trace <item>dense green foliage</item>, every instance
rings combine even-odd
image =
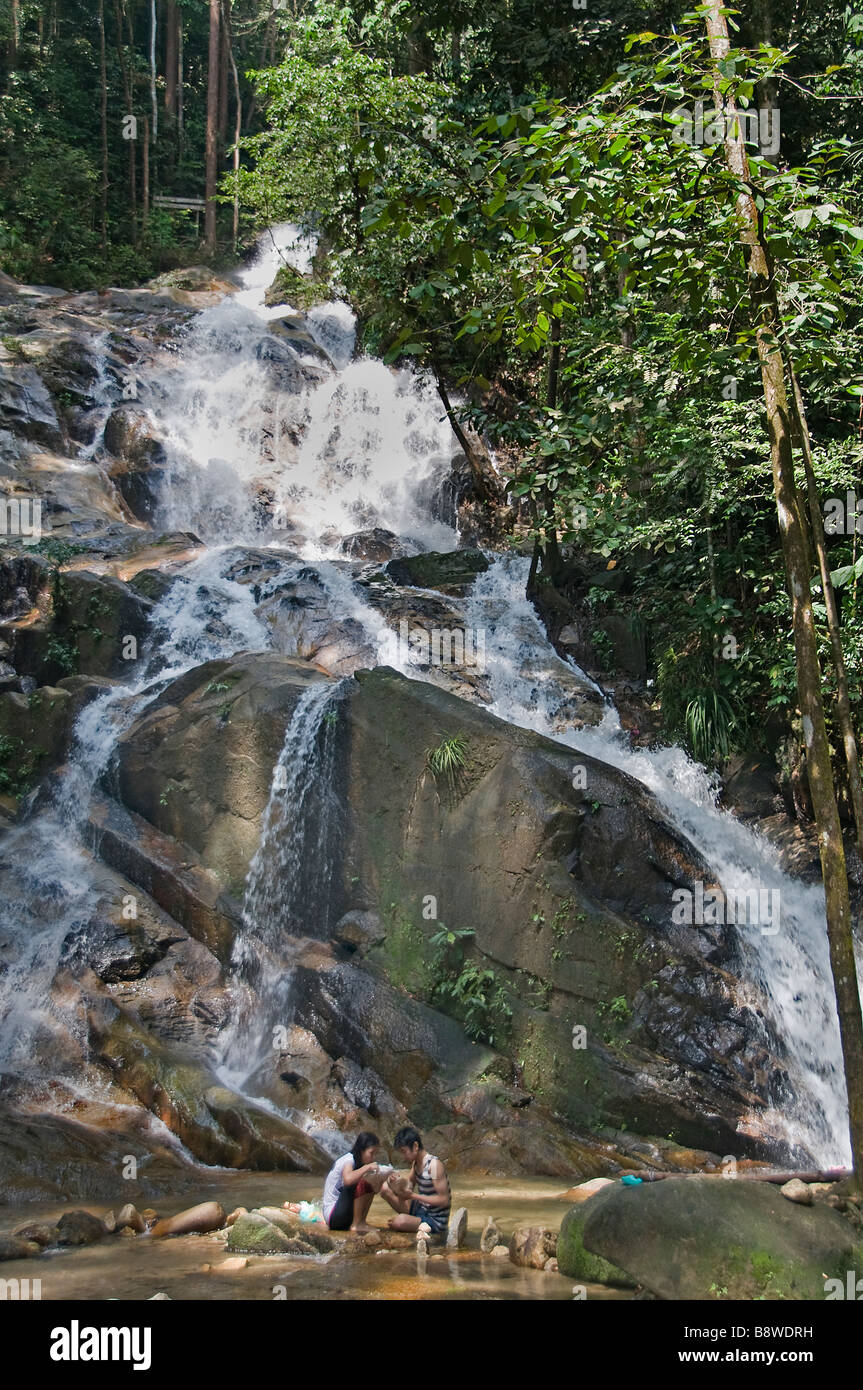
[[[176,0],[183,33],[182,59],[183,79],[182,116],[167,108],[167,4],[156,4],[155,67],[155,119],[152,100],[150,55],[152,10],[149,0],[104,0],[107,152],[107,204],[104,230],[102,224],[101,44],[98,0],[0,0],[0,185],[4,190],[0,214],[0,269],[21,279],[76,288],[141,281],[157,272],[201,259],[195,214],[153,208],[153,196],[203,197],[209,7],[200,0]],[[270,0],[232,0],[232,40],[240,79],[244,131],[254,126],[253,92],[243,73],[265,54],[275,54],[274,35],[267,32]],[[236,111],[230,82],[222,138],[223,155],[232,143]],[[138,122],[135,141],[124,139],[124,119],[132,114]],[[134,213],[130,183],[130,153],[135,175]],[[144,206],[145,162],[148,166],[149,204]],[[17,8],[17,42],[13,43],[13,13]]]

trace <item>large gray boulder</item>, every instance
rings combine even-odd
[[[863,1244],[851,1223],[826,1206],[806,1207],[787,1201],[771,1183],[706,1177],[678,1178],[629,1187],[615,1183],[575,1209],[564,1219],[558,1256],[562,1273],[573,1271],[568,1253],[560,1260],[561,1248],[569,1252],[574,1243],[563,1232],[580,1223],[584,1248],[620,1268],[659,1298],[678,1300],[741,1299],[794,1300],[823,1299],[825,1279],[839,1277],[844,1283],[848,1269],[863,1273]]]

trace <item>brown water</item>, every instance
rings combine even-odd
[[[253,1256],[244,1270],[220,1274],[218,1266],[225,1261],[224,1235],[185,1236],[159,1240],[110,1236],[98,1245],[56,1252],[27,1260],[3,1262],[0,1278],[41,1279],[42,1300],[145,1300],[162,1291],[173,1300],[373,1299],[394,1300],[475,1300],[572,1299],[572,1281],[559,1275],[517,1268],[508,1260],[480,1254],[477,1239],[488,1215],[494,1216],[506,1237],[519,1224],[542,1224],[557,1229],[568,1204],[558,1199],[563,1184],[558,1180],[460,1178],[454,1183],[454,1205],[469,1208],[468,1248],[452,1254],[434,1253],[426,1260],[409,1250],[310,1259]],[[191,1198],[172,1198],[153,1203],[161,1216],[170,1215],[201,1200],[216,1199],[229,1211],[237,1206],[281,1205],[283,1201],[319,1198],[319,1183],[306,1175],[227,1173]],[[111,1208],[93,1203],[36,1203],[0,1209],[0,1230],[7,1232],[28,1221],[55,1219],[78,1204],[103,1217]],[[629,1298],[629,1293],[588,1285],[588,1298]],[[389,1210],[376,1199],[369,1216],[370,1224],[385,1227]]]

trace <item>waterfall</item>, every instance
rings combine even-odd
[[[274,630],[262,614],[263,599],[313,566],[333,620],[359,635],[342,670],[379,659],[387,626],[345,565],[340,546],[347,534],[376,526],[394,532],[409,551],[455,548],[458,535],[435,517],[434,498],[458,450],[431,379],[354,355],[355,320],[344,303],[318,306],[302,322],[284,306],[265,311],[262,296],[285,259],[308,271],[313,248],[287,223],[262,239],[256,259],[237,275],[238,292],[199,314],[141,375],[141,403],[165,449],[156,519],[157,529],[193,531],[208,549],[182,568],[153,612],[150,639],[136,675],[88,703],[79,717],[68,765],[41,795],[39,812],[7,834],[0,857],[6,880],[0,915],[0,1065],[26,1075],[51,1030],[80,1031],[84,1023],[64,1013],[51,988],[67,940],[88,929],[100,895],[85,829],[94,789],[109,768],[118,738],[173,678],[207,660],[271,648]],[[734,926],[743,995],[763,1010],[764,1042],[787,1063],[788,1087],[771,1096],[770,1132],[804,1147],[823,1165],[848,1162],[846,1101],[821,889],[787,877],[769,843],[717,807],[715,782],[679,748],[632,750],[611,704],[595,729],[574,728],[569,705],[574,687],[594,683],[555,652],[525,592],[527,560],[497,555],[465,601],[445,600],[486,643],[486,685],[464,694],[511,722],[631,774],[654,795],[676,828],[693,843],[723,887],[781,889],[781,926],[775,934]],[[326,939],[337,905],[333,900],[340,819],[337,724],[344,684],[322,679],[304,689],[289,723],[245,889],[242,923],[230,967],[239,1002],[222,1054],[222,1072],[241,1087],[272,1045],[272,1026],[290,1023],[293,950],[299,938]],[[269,547],[268,580],[245,586],[228,575],[241,546]],[[97,435],[74,466],[91,466],[114,390],[106,362],[97,382]],[[295,628],[285,624],[284,651],[296,650]],[[403,673],[422,679],[420,668],[402,661]]]
[[[415,550],[455,548],[456,532],[432,518],[427,502],[448,472],[457,446],[431,379],[366,358],[352,361],[355,318],[345,304],[321,306],[309,315],[307,334],[284,334],[275,319],[286,317],[286,309],[263,310],[263,293],[281,259],[296,240],[296,231],[286,225],[262,242],[259,258],[245,274],[243,290],[197,316],[177,350],[166,352],[143,384],[142,401],[168,453],[155,525],[162,530],[192,530],[210,545],[269,543],[300,547],[307,556],[337,555],[339,541],[349,533],[379,525],[409,540]],[[317,349],[322,344],[331,360],[322,360]]]
[[[338,708],[346,683],[322,681],[313,683],[302,693],[286,730],[284,745],[275,767],[259,845],[250,865],[244,896],[242,925],[233,949],[232,967],[237,987],[245,996],[238,1019],[229,1031],[223,1051],[223,1070],[240,1087],[270,1046],[272,1028],[291,1024],[292,973],[289,965],[291,938],[301,936],[327,940],[333,917],[332,889],[343,811],[335,780]]]

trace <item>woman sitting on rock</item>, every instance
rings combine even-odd
[[[336,1161],[325,1180],[323,1200],[323,1214],[330,1230],[349,1230],[358,1234],[365,1234],[372,1229],[365,1221],[371,1202],[381,1186],[389,1169],[384,1172],[376,1161],[379,1144],[378,1136],[370,1132],[360,1132],[351,1150]]]

